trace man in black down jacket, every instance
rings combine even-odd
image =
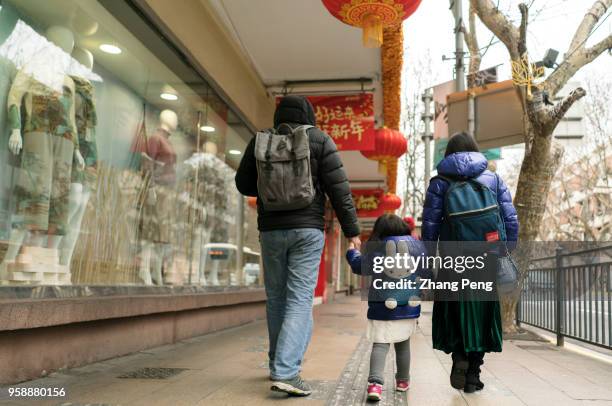
[[[264,278],[267,296],[267,316],[270,346],[269,351],[270,377],[272,381],[272,390],[282,391],[295,395],[309,395],[312,389],[299,377],[300,366],[310,338],[312,329],[312,310],[313,298],[324,241],[324,214],[327,195],[342,227],[344,235],[359,247],[360,231],[348,180],[334,142],[329,136],[317,128],[310,128],[308,132],[310,151],[310,161],[316,196],[311,205],[305,208],[291,211],[267,211],[258,201],[258,221],[264,269]],[[284,122],[294,128],[301,125],[317,126],[313,107],[306,98],[299,96],[287,96],[282,99],[275,112],[274,125],[281,133],[289,131],[287,126],[278,127]],[[247,146],[236,176],[237,189],[244,195],[257,197],[257,168],[254,154],[255,138]]]

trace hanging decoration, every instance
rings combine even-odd
[[[362,155],[369,159],[374,160],[379,162],[379,169],[381,173],[386,173],[388,180],[388,185],[391,181],[389,169],[396,168],[397,159],[407,151],[407,141],[401,132],[384,127],[384,128],[376,130],[375,137],[375,146],[373,150],[369,151],[361,151]],[[393,192],[395,191],[393,186],[393,190],[389,184],[389,190]],[[395,178],[392,179],[395,185]]]
[[[379,206],[386,212],[392,212],[400,208],[402,203],[401,198],[396,195],[392,193],[387,193],[381,198]]]
[[[402,21],[407,18],[416,11],[422,0],[322,0],[323,4],[334,17],[347,24],[363,29],[363,46],[372,48],[379,47],[383,44],[383,29],[387,27],[400,26]]]
[[[389,128],[394,130],[398,130],[400,125],[401,107],[401,81],[403,66],[403,31],[401,25],[397,26],[391,27],[384,29],[384,42],[381,51],[381,57],[383,88],[383,109],[384,125]],[[388,191],[391,193],[396,193],[398,159],[388,159],[383,166],[386,175]]]

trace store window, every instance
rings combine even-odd
[[[234,173],[252,131],[203,79],[141,15],[123,2],[60,0],[0,1],[0,261],[0,283],[4,285],[173,285],[238,286],[259,284],[260,278],[258,246],[243,247],[243,264],[237,264],[238,218],[247,219],[247,232],[254,232],[253,209],[246,207],[246,217],[238,216],[240,197],[234,186]],[[120,20],[113,11],[113,5],[123,7]]]

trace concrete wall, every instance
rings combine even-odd
[[[20,316],[3,319],[14,321],[9,325],[2,323],[0,337],[0,385],[20,382],[44,376],[58,369],[75,367],[163,345],[170,344],[192,337],[243,324],[265,317],[265,295],[260,291],[221,295],[226,299],[219,302],[220,296],[213,295],[213,300],[206,299],[204,294],[198,301],[189,295],[180,295],[163,298],[147,297],[130,297],[131,305],[128,310],[121,298],[109,298],[108,304],[83,302],[83,312],[74,311],[79,307],[79,300],[74,298],[68,307],[65,300],[21,301],[0,304],[0,309]],[[40,307],[46,307],[47,315],[56,314],[50,322],[43,317],[27,318],[28,308],[35,314],[41,315]],[[144,307],[140,305],[160,301],[166,305],[151,308],[143,313]],[[127,310],[123,317],[112,317],[120,307]]]
[[[220,23],[215,20],[214,13],[204,1],[138,0],[141,4],[155,15],[157,22],[170,33],[170,38],[179,44],[184,52],[194,60],[203,69],[239,110],[256,128],[266,128],[272,125],[275,104],[273,98],[269,97],[261,80],[246,58],[235,43],[228,35]]]

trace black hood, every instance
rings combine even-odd
[[[282,98],[276,109],[274,117],[274,127],[278,127],[281,123],[291,123],[316,126],[316,118],[312,104],[305,97],[301,96],[290,95]]]

